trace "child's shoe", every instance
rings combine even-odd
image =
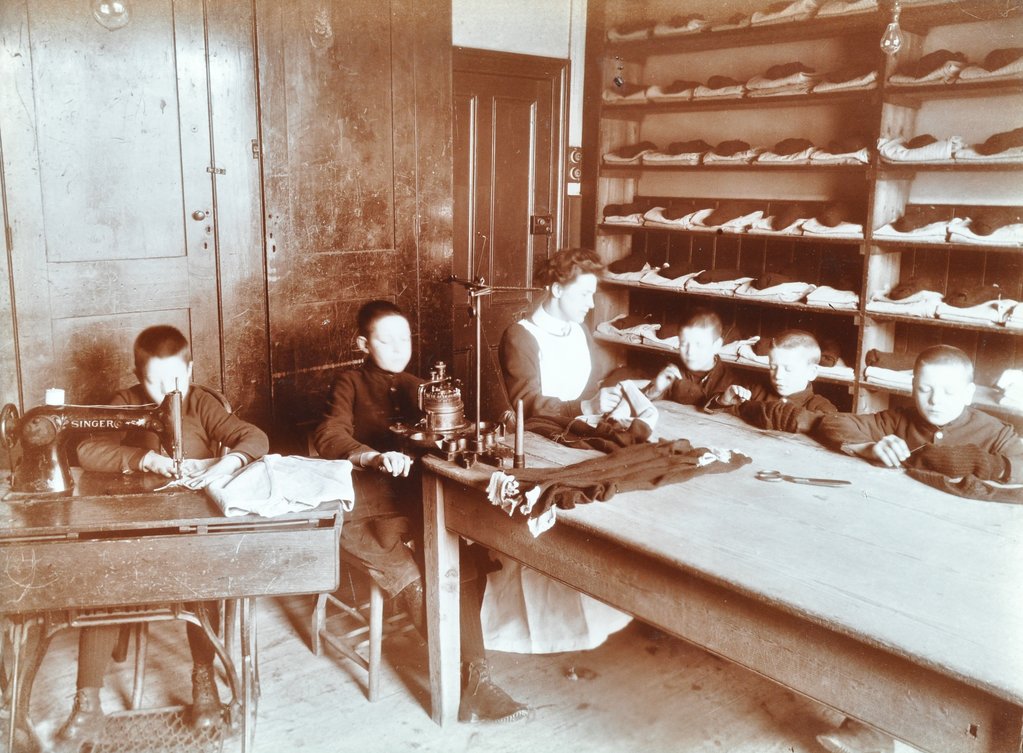
[[[79,688],[76,693],[70,715],[58,731],[56,736],[62,750],[77,750],[84,742],[96,739],[103,729],[105,717],[101,707],[100,696],[100,688]]]
[[[462,693],[458,716],[459,722],[505,722],[525,718],[528,714],[528,708],[523,704],[517,702],[491,681],[488,662],[481,660],[468,664],[468,678]]]
[[[821,746],[830,753],[893,753],[894,747],[894,742],[892,738],[847,717],[836,731],[818,735],[816,739]]]
[[[212,664],[194,664],[192,672],[192,688],[193,702],[190,712],[190,724],[197,729],[209,729],[221,723],[223,716],[223,709],[218,693]]]

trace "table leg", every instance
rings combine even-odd
[[[425,576],[426,585],[431,701],[431,715],[436,724],[442,725],[456,719],[460,696],[461,680],[459,606],[460,569],[458,536],[449,532],[446,528],[443,481],[433,473],[423,473]]]
[[[257,687],[255,673],[255,658],[256,654],[254,642],[255,620],[255,598],[242,598],[240,605],[239,633],[240,639],[242,699],[242,726],[241,730],[242,740],[242,753],[248,753],[254,746]]]
[[[23,646],[23,636],[25,629],[24,623],[18,620],[11,625],[11,649],[10,702],[7,743],[7,752],[12,753],[15,749],[15,743],[16,731],[19,720],[19,708],[21,661],[21,654]]]

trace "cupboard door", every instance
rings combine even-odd
[[[156,324],[172,324],[192,340],[195,381],[221,386],[222,360],[215,236],[205,35],[202,0],[155,0],[125,4],[131,15],[118,17],[119,4],[34,0],[2,3],[0,19],[0,137],[3,141],[5,191],[22,402],[25,407],[38,404],[47,386],[65,387],[69,403],[103,401],[116,388],[133,382],[131,344],[139,329]]]

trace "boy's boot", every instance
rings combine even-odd
[[[223,716],[223,709],[219,696],[216,684],[213,664],[194,664],[192,672],[192,690],[193,702],[190,714],[190,724],[197,729],[208,729],[216,726],[221,723]]]
[[[68,718],[56,734],[62,750],[77,750],[81,743],[97,738],[103,729],[104,721],[104,714],[101,707],[100,696],[100,688],[79,688],[76,693],[72,708]]]
[[[409,584],[396,595],[395,600],[399,607],[407,613],[416,630],[424,640],[427,638],[425,596],[422,579],[418,579]]]
[[[501,722],[512,721],[526,717],[529,709],[523,704],[517,702],[492,682],[488,663],[483,659],[467,664],[467,678],[462,692],[458,716],[459,722]]]

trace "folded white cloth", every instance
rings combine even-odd
[[[701,218],[694,217],[690,223],[688,229],[692,230],[713,231],[720,231],[724,233],[739,233],[743,232],[755,222],[763,217],[763,210],[758,210],[754,212],[734,218],[718,225],[708,225],[703,222],[709,216],[709,212]]]
[[[883,160],[891,162],[922,164],[938,164],[952,162],[958,150],[964,146],[964,140],[958,136],[953,136],[947,139],[942,139],[928,145],[916,148],[907,148],[904,143],[909,140],[901,137],[892,139],[878,138],[878,150]]]
[[[775,153],[771,151],[764,151],[759,154],[756,159],[757,163],[774,164],[808,164],[811,160],[813,155],[820,150],[815,147],[809,147],[796,153],[783,155]]]
[[[651,28],[643,28],[628,32],[620,32],[615,28],[610,28],[607,33],[607,40],[614,42],[633,41],[645,39],[650,35]]]
[[[1010,310],[1016,305],[1016,301],[1001,299],[969,307],[957,307],[949,305],[943,302],[938,305],[936,312],[937,318],[952,321],[974,324],[1001,324]]]
[[[658,37],[663,37],[694,33],[702,31],[710,25],[703,17],[693,16],[680,26],[673,25],[671,22],[660,22],[655,25],[653,31],[653,36]]]
[[[739,286],[734,292],[734,296],[739,297],[767,301],[790,303],[798,302],[815,289],[815,285],[803,282],[788,282],[761,289],[755,288],[749,283]]]
[[[743,97],[745,93],[745,86],[741,84],[712,89],[704,85],[696,87],[693,91],[693,99],[737,98]]]
[[[978,235],[971,230],[969,221],[950,223],[949,238],[950,242],[983,245],[1012,246],[1023,246],[1023,224],[1010,224],[997,229],[988,235]]]
[[[661,325],[656,323],[645,323],[621,329],[615,324],[626,318],[627,314],[622,314],[609,321],[598,324],[596,329],[601,334],[626,340],[637,344],[642,342],[644,338],[656,338]]]
[[[693,88],[688,88],[677,92],[665,93],[662,86],[654,84],[648,87],[645,93],[648,100],[652,102],[665,102],[688,101],[692,99],[693,95]]]
[[[329,460],[268,454],[221,481],[214,481],[205,490],[227,517],[251,514],[270,517],[312,509],[327,501],[338,501],[344,511],[351,511],[356,500],[352,480],[352,463],[346,460]]]
[[[644,155],[656,151],[653,147],[641,151],[630,157],[623,157],[610,152],[603,155],[604,162],[610,164],[640,164]]]
[[[644,224],[654,226],[677,230],[688,229],[693,217],[700,213],[705,217],[714,210],[711,208],[694,211],[675,219],[669,219],[664,216],[664,207],[655,207],[644,214]]]
[[[646,274],[654,269],[649,263],[645,263],[640,270],[628,272],[613,272],[609,270],[605,270],[603,274],[605,278],[613,280],[629,282],[637,282]]]
[[[764,150],[759,147],[750,147],[752,148],[730,155],[720,155],[710,152],[703,155],[703,163],[708,165],[715,164],[749,164]]]
[[[998,402],[1001,405],[1018,409],[1023,409],[1023,370],[1015,369],[1006,369],[999,378],[995,386],[1003,393]]]
[[[876,88],[878,78],[878,71],[871,71],[867,73],[855,78],[840,82],[834,82],[823,80],[819,81],[813,88],[813,93],[823,93],[835,91],[844,91]]]
[[[714,207],[710,207],[697,210],[690,214],[682,218],[684,221],[684,228],[688,230],[715,231],[716,227],[705,226],[702,221],[714,212]]]
[[[723,281],[707,283],[701,283],[692,278],[686,286],[687,291],[726,296],[732,296],[736,288],[752,281],[756,278],[750,277],[741,277],[734,280]]]
[[[822,377],[828,377],[839,380],[852,382],[854,378],[854,370],[850,367],[841,362],[841,358],[835,365],[829,367],[821,366],[818,367],[818,375]]]
[[[873,234],[875,238],[895,240],[905,240],[919,242],[945,242],[949,231],[950,221],[936,221],[909,231],[901,232],[893,227],[893,223],[889,223],[875,230]]]
[[[822,17],[842,15],[873,11],[878,10],[878,4],[877,0],[854,0],[850,2],[843,0],[831,0],[830,2],[826,2],[817,10],[817,16]]]
[[[813,84],[793,83],[769,88],[749,89],[748,96],[753,97],[764,97],[781,96],[804,95],[809,94],[813,88]]]
[[[903,299],[895,300],[889,298],[887,294],[875,293],[866,305],[866,310],[874,313],[891,314],[924,318],[933,318],[944,295],[935,291],[921,290]]]
[[[642,158],[643,164],[665,164],[688,165],[698,165],[703,157],[704,152],[686,152],[673,155],[660,152],[650,152],[644,154]]]
[[[845,290],[840,290],[830,286],[819,286],[807,295],[806,301],[808,305],[831,309],[854,310],[858,308],[859,302],[859,296],[855,291]]]
[[[1015,78],[1023,76],[1023,57],[1022,57],[1002,67],[993,71],[989,71],[985,68],[979,65],[973,64],[968,65],[961,69],[959,73],[959,80],[969,81],[974,80],[994,80]]]
[[[879,386],[896,389],[907,390],[912,390],[913,370],[898,371],[875,366],[867,366],[864,370],[864,375],[865,381]]]
[[[798,219],[785,228],[778,230],[772,229],[771,222],[774,216],[767,216],[759,219],[752,223],[746,232],[753,234],[778,235],[800,235],[802,226],[806,219]]]
[[[966,146],[957,150],[955,154],[955,162],[1020,164],[1023,163],[1023,146],[1010,148],[998,153],[990,154],[981,154],[975,150],[973,146]]]
[[[821,223],[815,218],[811,218],[802,224],[802,231],[804,235],[817,235],[838,238],[863,238],[863,228],[862,224],[847,222],[841,222],[834,226],[828,226]]]
[[[757,11],[751,15],[751,25],[758,25],[805,20],[813,16],[819,5],[818,0],[796,0],[779,11]]]
[[[756,75],[747,81],[746,86],[751,95],[756,91],[777,89],[794,86],[802,87],[807,91],[821,79],[821,73],[803,71],[794,73],[777,79],[770,79],[762,75]]]
[[[630,225],[642,225],[644,214],[639,212],[626,215],[604,215],[603,222],[607,224]]]
[[[857,151],[844,153],[831,153],[819,148],[811,157],[811,163],[818,164],[869,164],[870,160],[870,151],[865,147]]]
[[[745,363],[751,363],[763,366],[769,366],[769,356],[756,354],[752,344],[743,344],[738,347],[736,362]]]
[[[646,89],[642,89],[627,95],[622,95],[613,90],[607,89],[603,91],[602,96],[604,102],[611,105],[620,104],[631,104],[642,103],[647,101]]]
[[[908,85],[929,83],[936,84],[949,84],[954,82],[966,64],[956,60],[949,60],[929,73],[919,77],[915,77],[904,74],[893,74],[889,79],[890,83],[898,85]]]
[[[639,280],[640,284],[660,287],[684,289],[690,280],[702,273],[705,269],[693,272],[687,273],[674,278],[670,278],[662,275],[656,271],[652,271],[644,276]]]
[[[732,341],[723,345],[718,355],[720,359],[731,362],[738,361],[738,351],[743,345],[750,346],[756,343],[760,340],[760,336],[754,336],[750,338]]]
[[[709,29],[711,32],[735,30],[749,27],[751,22],[750,17],[745,16],[735,20],[729,20],[713,24]]]

